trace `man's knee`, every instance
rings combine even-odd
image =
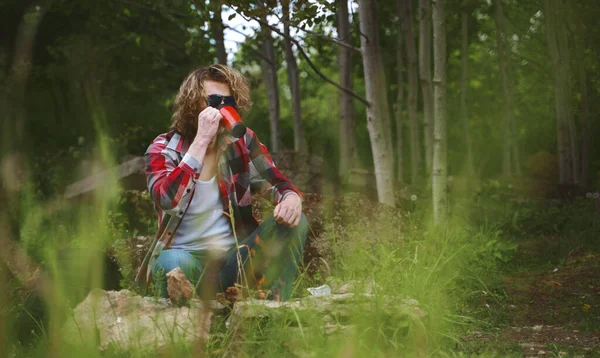
[[[162,276],[178,267],[186,274],[191,281],[194,277],[195,273],[200,271],[199,262],[189,253],[183,250],[170,249],[172,250],[163,250],[155,262],[153,269],[153,273],[155,273],[161,269]]]

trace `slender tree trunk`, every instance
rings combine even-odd
[[[560,33],[565,31],[564,26],[558,13],[564,7],[561,7],[562,3],[557,0],[544,0],[545,7],[546,31],[549,55],[552,60],[554,79],[555,106],[557,130],[557,143],[559,158],[559,176],[560,184],[573,184],[575,181],[573,170],[573,157],[570,132],[572,127],[571,124],[572,120],[570,106],[571,106],[568,88],[569,88],[569,64],[566,55],[566,48],[560,48],[566,44],[559,40]]]
[[[224,38],[224,32],[222,18],[221,14],[222,10],[222,0],[214,0],[209,3],[213,8],[214,15],[211,24],[213,35],[216,43],[217,59],[218,63],[226,65],[227,63],[227,54],[225,49]]]
[[[280,150],[280,112],[278,86],[276,59],[274,48],[274,44],[270,29],[265,26],[261,26],[261,33],[262,41],[261,48],[263,57],[262,61],[263,65],[263,74],[268,100],[269,115],[271,134],[271,151],[276,152]],[[266,21],[266,17],[262,20]]]
[[[579,65],[579,79],[581,102],[582,141],[581,166],[580,184],[583,188],[587,188],[588,183],[590,160],[590,114],[590,110],[587,86],[587,78],[583,54],[581,49],[578,61]]]
[[[433,165],[432,175],[434,224],[439,225],[445,223],[447,212],[447,132],[446,115],[447,111],[446,106],[446,62],[447,58],[446,47],[446,28],[445,21],[444,0],[433,0],[432,12],[433,26],[434,74],[433,82],[434,88],[434,142]]]
[[[462,44],[461,55],[461,65],[462,69],[461,78],[460,105],[461,118],[463,123],[463,134],[465,142],[467,154],[466,163],[469,180],[473,179],[474,175],[474,169],[472,148],[472,144],[470,136],[467,103],[468,77],[468,49],[469,45],[468,40],[468,19],[469,15],[466,10],[463,10],[461,16],[461,40]]]
[[[390,122],[385,79],[381,71],[381,49],[377,39],[378,28],[376,21],[376,0],[359,0],[359,9],[361,40],[361,49],[363,61],[367,99],[369,103],[367,110],[367,123],[371,142],[379,202],[393,206],[394,202],[393,187],[393,162],[389,143],[387,139],[391,128],[385,128],[385,124]]]
[[[416,47],[414,39],[413,28],[412,0],[398,0],[403,2],[403,16],[401,21],[405,36],[405,42],[407,54],[407,70],[408,84],[407,105],[411,136],[411,146],[411,180],[412,184],[417,184],[421,175],[421,150],[419,124],[417,114],[418,77],[418,68]]]
[[[401,184],[403,181],[403,125],[402,116],[404,97],[404,74],[403,76],[404,66],[403,51],[402,51],[404,31],[403,30],[403,26],[398,26],[397,29],[398,32],[396,50],[397,78],[398,93],[397,93],[395,118],[396,122],[396,151],[397,179]],[[404,17],[404,5],[403,0],[399,0],[397,3],[397,15],[400,23]]]
[[[426,173],[430,174],[432,169],[433,151],[433,90],[431,82],[431,42],[432,38],[431,27],[431,0],[419,0],[419,72],[421,88],[423,93],[423,121],[425,156],[425,161]]]
[[[4,143],[14,149],[14,145],[20,145],[25,135],[25,129],[26,115],[24,109],[24,103],[27,80],[31,71],[32,64],[33,50],[38,29],[41,22],[48,10],[52,1],[48,0],[34,1],[26,8],[18,28],[16,38],[14,55],[10,74],[8,80],[6,92],[3,98],[3,104],[5,116],[3,122]]]
[[[353,158],[355,150],[354,129],[354,109],[352,96],[343,91],[340,91],[340,160],[339,173],[341,178],[346,177],[353,166]],[[345,88],[349,89],[353,89],[352,74],[352,51],[349,47],[340,46],[340,56],[339,60],[340,70],[340,85]],[[351,45],[351,38],[347,0],[339,0],[337,10],[337,29],[340,42]]]
[[[559,53],[562,58],[561,62],[562,70],[564,74],[565,81],[564,86],[564,93],[566,104],[564,109],[569,131],[570,151],[573,180],[573,184],[578,184],[580,180],[580,165],[578,143],[578,138],[572,108],[571,74],[569,65],[570,63],[570,52],[568,40],[568,32],[566,24],[568,20],[569,6],[570,1],[562,0],[558,0],[558,9],[561,13],[555,18],[558,31],[557,34]],[[567,14],[565,17],[565,11]]]
[[[281,2],[283,10],[284,26],[284,33],[286,36],[284,39],[285,54],[287,67],[288,79],[290,87],[291,95],[293,117],[294,129],[294,150],[297,152],[306,152],[307,146],[302,130],[301,97],[299,81],[298,68],[292,46],[292,41],[288,38],[290,34],[289,18],[290,14],[290,0],[282,0]]]
[[[513,81],[510,60],[510,56],[506,54],[509,50],[507,44],[507,36],[504,21],[503,4],[502,0],[496,0],[496,7],[495,16],[496,30],[497,48],[500,73],[502,82],[504,105],[504,127],[503,154],[503,176],[512,176],[514,167],[515,173],[520,172],[515,162],[518,150],[514,149],[516,146],[516,139],[513,132],[514,114],[513,94],[512,81]]]

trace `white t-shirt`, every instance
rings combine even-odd
[[[210,250],[211,251],[225,251],[235,245],[235,240],[229,219],[224,213],[224,208],[220,196],[218,183],[216,176],[208,181],[203,181],[197,180],[195,187],[195,191],[191,202],[177,230],[169,248],[174,249],[182,249],[188,251]]]

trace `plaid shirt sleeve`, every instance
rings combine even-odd
[[[157,137],[150,145],[145,153],[146,165],[146,176],[148,189],[155,204],[161,209],[170,214],[176,213],[182,210],[181,199],[190,194],[202,168],[202,163],[198,162],[193,156],[186,154],[177,166],[177,152],[167,149],[168,141],[167,136],[163,134]]]
[[[246,142],[250,157],[250,170],[252,173],[252,184],[260,190],[261,194],[270,189],[272,198],[275,204],[279,203],[289,194],[295,193],[303,200],[303,195],[276,167],[265,145],[260,142],[254,132],[248,129],[247,133]]]

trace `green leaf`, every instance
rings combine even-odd
[[[123,12],[125,15],[130,17],[131,15],[130,10],[128,8],[124,8]]]
[[[140,47],[141,45],[141,40],[140,36],[138,36],[135,41],[137,46]]]

